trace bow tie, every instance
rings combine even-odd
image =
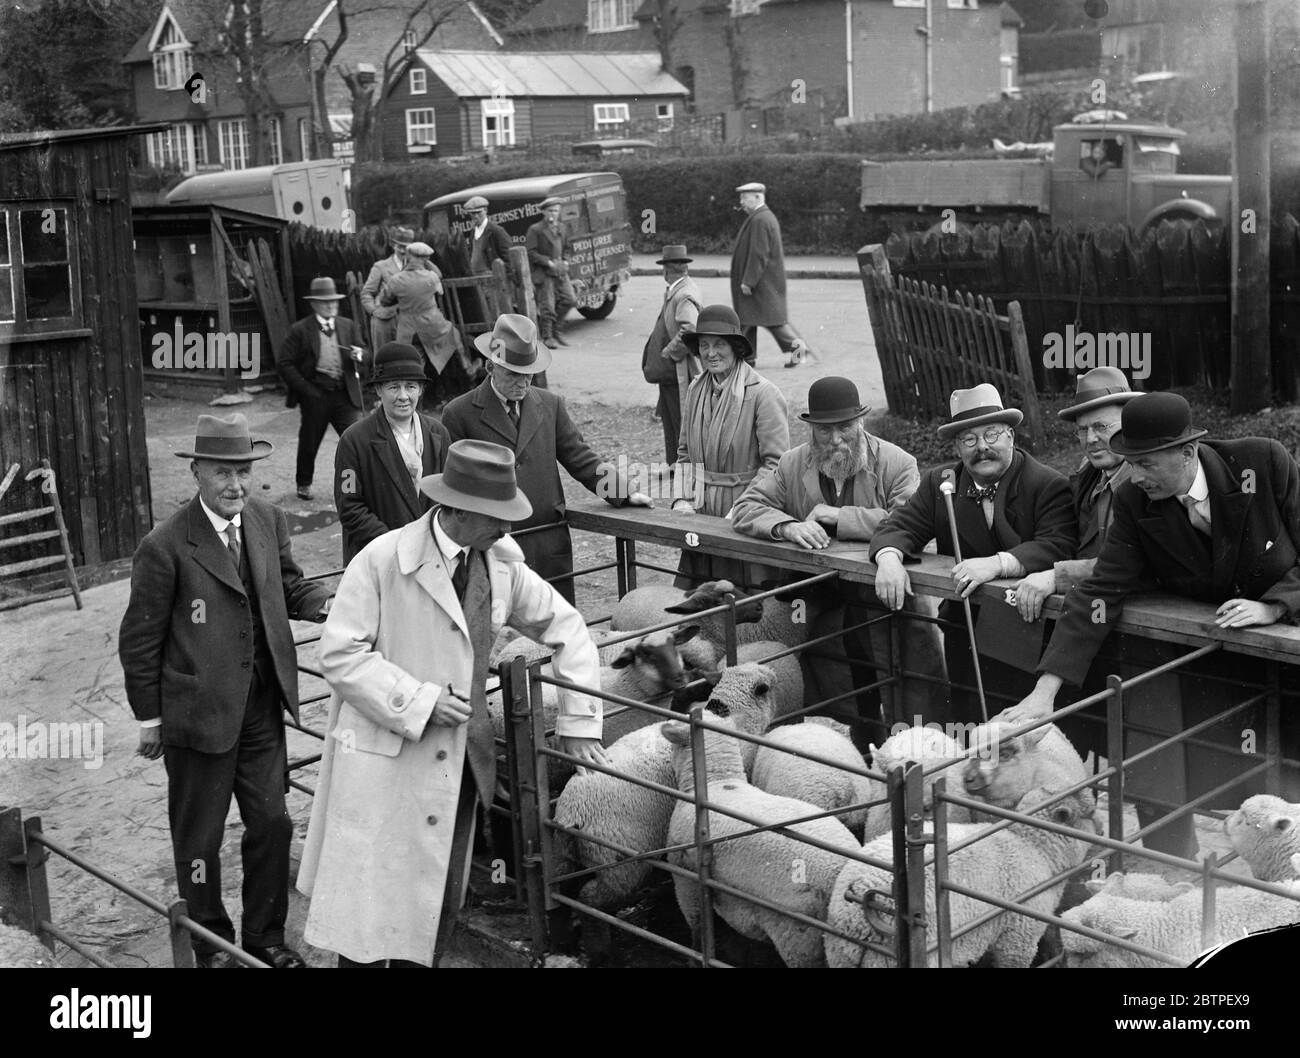
[[[332,322],[327,324],[322,324],[320,327],[322,333],[327,335],[333,333],[334,328]]]
[[[999,482],[994,482],[992,485],[982,486],[975,484],[971,484],[966,491],[965,495],[979,502],[989,501],[990,502],[994,501],[998,487]]]

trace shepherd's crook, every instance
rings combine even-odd
[[[987,723],[989,719],[973,620],[969,596],[963,596],[962,600],[968,632],[972,659],[974,666],[982,718],[983,722]],[[939,486],[944,498],[949,520],[955,559],[958,564],[963,561],[958,535],[952,498],[955,491],[955,485],[951,476],[945,476]],[[951,470],[946,473],[951,475]]]

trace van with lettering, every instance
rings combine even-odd
[[[489,201],[489,219],[503,227],[515,245],[523,246],[528,228],[541,218],[540,202],[551,196],[562,200],[561,218],[571,246],[569,275],[581,315],[589,319],[604,319],[613,311],[618,292],[630,277],[631,233],[623,184],[618,173],[606,172],[511,179],[470,187],[433,199],[422,208],[423,229],[450,237],[457,232],[466,232],[473,226],[462,205],[472,197],[481,196]]]

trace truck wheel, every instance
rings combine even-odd
[[[600,306],[593,308],[582,306],[578,308],[579,313],[588,320],[599,320],[607,318],[612,312],[616,303],[616,295],[608,293],[605,300]]]

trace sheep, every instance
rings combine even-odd
[[[721,604],[726,593],[734,594],[738,600],[745,597],[731,581],[722,580],[706,582],[689,592],[667,585],[652,585],[635,588],[624,595],[616,604],[611,618],[610,627],[618,631],[630,631],[662,624],[684,613],[692,613]],[[721,613],[700,618],[704,638],[720,645],[725,643],[724,620]],[[758,624],[761,614],[759,607],[751,606],[737,611],[738,639],[740,624]]]
[[[737,645],[737,664],[743,664],[753,662],[765,665],[773,670],[775,678],[775,693],[776,711],[774,719],[778,720],[802,709],[805,703],[804,678],[798,654],[789,654],[773,660],[764,660],[788,648],[785,644],[770,639]]]
[[[970,759],[961,775],[965,794],[1003,808],[1013,808],[1032,787],[1051,786],[1060,789],[1085,779],[1086,771],[1078,752],[1056,726],[1049,724],[1024,734],[1008,737],[1009,726],[996,720],[980,726],[973,734],[969,751]]]
[[[1008,901],[1059,872],[1082,864],[1089,842],[1083,837],[1069,837],[1018,822],[956,852],[947,859],[949,880]],[[1046,924],[1030,917],[1005,912],[952,940],[952,965],[967,966],[986,956],[999,967],[1029,967]],[[829,909],[828,924],[859,939],[887,946],[892,943],[892,923],[882,923],[861,904],[873,890],[891,893],[894,872],[855,861],[845,867],[836,882]],[[1050,808],[1035,809],[1054,794],[1051,788],[1037,787],[1027,793],[1016,810],[1045,817],[1062,826],[1095,830],[1094,801],[1088,790],[1076,792]],[[879,967],[893,964],[893,960],[857,943],[827,934],[825,942],[827,961],[833,967]],[[950,892],[949,905],[953,932],[989,911],[989,904]],[[1047,914],[1055,909],[1064,883],[1060,883],[1022,903],[1028,908]],[[862,853],[887,862],[892,858],[892,836],[883,836],[863,846]],[[955,824],[948,828],[948,839],[953,844],[987,831],[983,824]],[[926,870],[926,920],[937,923],[933,861]]]
[[[772,597],[761,600],[761,607],[751,604],[737,610],[736,640],[738,645],[771,641],[782,644],[782,649],[806,642],[810,637],[810,629],[821,608],[815,593],[809,593],[810,597],[787,601]],[[665,617],[649,623],[658,623],[675,615],[693,614],[723,604],[727,593],[737,594],[738,602],[742,597],[730,581],[703,582],[681,601],[664,607]],[[717,614],[699,619],[703,636],[721,646],[725,644],[725,614]]]
[[[492,651],[490,667],[494,669],[503,660],[521,657],[526,664],[539,659],[552,657],[554,650],[515,633],[513,629],[503,629],[504,641]],[[698,634],[693,637],[684,637],[678,641],[678,652],[687,671],[696,674],[717,669],[721,651],[712,643]],[[608,640],[627,634],[600,628],[588,628],[588,633],[597,646],[600,663],[604,666],[611,665],[632,639],[609,644]],[[541,671],[547,675],[554,675],[549,663]]]
[[[769,830],[714,844],[712,877],[719,882],[824,922],[829,896],[846,857]],[[739,742],[730,736],[706,730],[704,738],[708,801],[767,825],[817,813],[817,806],[793,798],[776,796],[747,783]],[[771,940],[787,967],[808,967],[825,965],[821,931],[738,897],[715,891],[711,901],[719,916],[741,935],[753,940]],[[660,726],[664,737],[673,745],[672,763],[678,789],[687,794],[696,792],[689,725],[671,721]],[[791,830],[852,853],[859,847],[843,824],[829,817],[792,824]],[[693,878],[673,876],[677,902],[694,936],[698,937],[702,914],[699,885]],[[697,811],[692,803],[679,801],[673,811],[667,837],[670,845],[691,845]],[[748,832],[754,824],[712,810],[708,814],[709,835],[714,839]],[[691,870],[696,868],[696,849],[689,847],[669,854],[669,861]]]
[[[1207,947],[1202,936],[1203,892],[1199,887],[1167,900],[1139,900],[1104,892],[1063,913],[1063,920],[1163,952],[1188,965]],[[1215,895],[1214,934],[1211,945],[1239,938],[1247,933],[1300,922],[1300,882],[1281,883],[1295,894],[1291,898],[1238,886],[1217,888]],[[1082,968],[1165,968],[1172,964],[1130,952],[1072,931],[1062,930],[1068,966]]]
[[[559,797],[554,816],[556,822],[643,854],[665,847],[674,800],[669,796],[600,772],[588,771],[571,777]],[[762,734],[772,719],[774,675],[768,667],[749,664],[727,669],[713,676],[713,684],[706,692],[708,710],[716,716],[729,716],[737,729],[750,734]],[[656,725],[638,729],[614,742],[607,751],[611,767],[620,773],[671,788],[673,781],[671,747]],[[604,908],[622,907],[645,882],[651,871],[651,863],[644,859],[598,871],[585,882],[578,896],[585,903]],[[588,868],[615,863],[622,855],[600,845],[556,834],[556,851],[561,863]],[[755,745],[746,742],[741,748],[742,757],[752,766]]]
[[[1300,851],[1300,804],[1291,804],[1276,796],[1262,794],[1247,798],[1238,810],[1224,820],[1224,829],[1235,851],[1248,863],[1255,878],[1270,881],[1284,881],[1300,876],[1292,862],[1293,856]]]
[[[1087,879],[1083,884],[1092,895],[1103,893],[1140,901],[1167,901],[1192,890],[1192,882],[1171,882],[1159,875],[1146,873],[1135,873],[1113,872],[1103,880]]]
[[[864,760],[848,738],[826,726],[809,722],[774,728],[765,737],[786,747],[836,761],[842,768],[794,756],[766,746],[759,747],[755,755],[752,773],[752,784],[765,792],[808,802],[826,810],[861,804],[872,799],[877,785],[868,777],[845,771],[844,767],[865,768]],[[867,808],[861,807],[836,815],[855,834],[860,834],[867,818]]]
[[[936,727],[918,726],[897,731],[879,747],[869,746],[874,770],[885,773],[910,761],[919,763],[926,773],[944,763],[964,758],[964,750],[956,740]],[[891,809],[888,802],[871,807],[865,820],[864,841],[870,841],[888,832],[891,826]],[[924,805],[928,814],[933,808],[932,792],[935,781],[956,769],[947,769],[923,776]],[[871,789],[867,799],[876,801],[888,798],[886,783],[871,779]],[[966,809],[951,805],[948,812],[948,820],[955,823],[967,823],[971,817]]]

